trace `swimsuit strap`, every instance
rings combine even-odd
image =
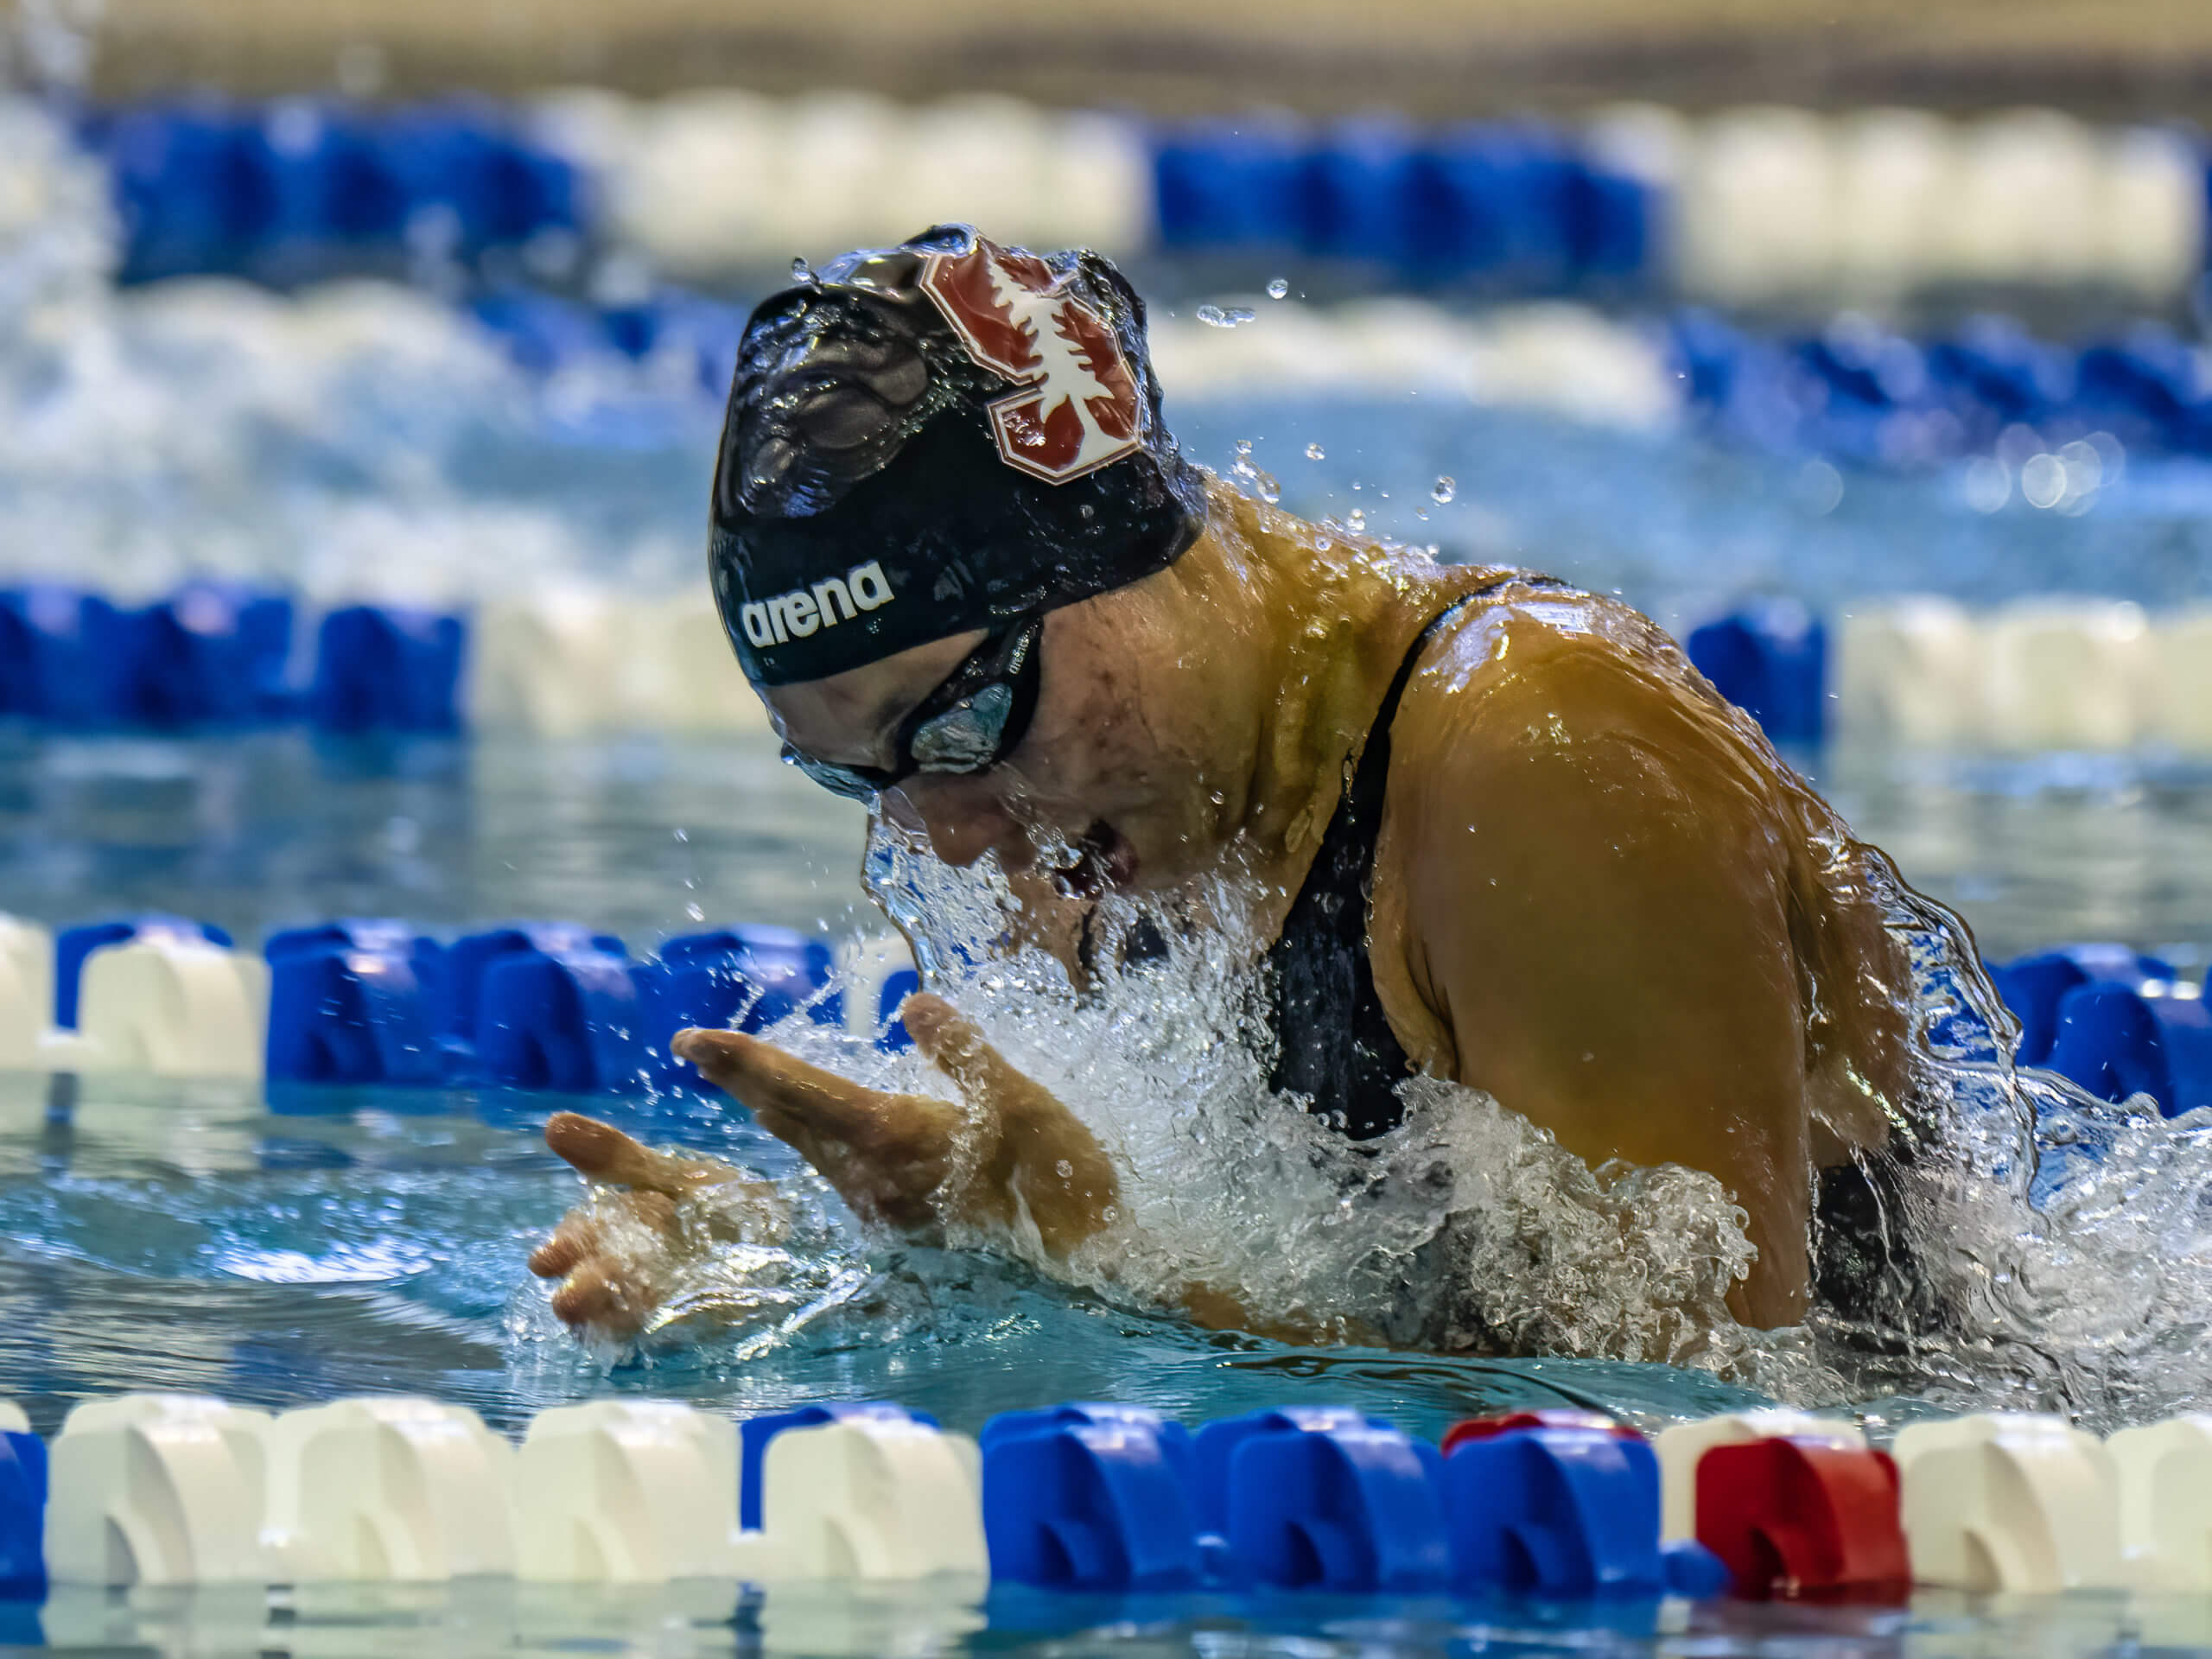
[[[1276,1058],[1269,1081],[1273,1090],[1306,1096],[1309,1111],[1332,1119],[1353,1140],[1372,1139],[1396,1127],[1403,1115],[1395,1090],[1414,1067],[1389,1026],[1373,982],[1368,938],[1375,856],[1387,788],[1392,721],[1421,657],[1437,631],[1472,601],[1509,582],[1551,584],[1516,572],[1458,597],[1431,619],[1412,641],[1382,702],[1317,855],[1267,960],[1274,993],[1271,1019]]]

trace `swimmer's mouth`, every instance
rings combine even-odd
[[[1110,888],[1126,887],[1135,878],[1139,862],[1133,845],[1114,828],[1101,820],[1091,826],[1072,849],[1072,861],[1050,871],[1057,890],[1064,895],[1081,899],[1093,899]]]

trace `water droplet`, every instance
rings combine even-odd
[[[1262,499],[1271,505],[1280,502],[1281,493],[1280,484],[1274,475],[1264,471],[1256,471],[1254,475],[1255,486]]]
[[[1433,500],[1440,505],[1451,503],[1456,497],[1456,480],[1449,475],[1441,475],[1436,480],[1430,493]]]
[[[685,912],[688,918],[695,922],[703,921],[705,915],[703,909],[696,901],[686,904]]]
[[[806,259],[802,256],[791,260],[791,274],[794,283],[806,283],[813,280],[813,274]]]
[[[1281,300],[1288,296],[1289,284],[1287,278],[1278,276],[1267,283],[1265,291],[1270,299]]]
[[[1356,534],[1363,532],[1366,527],[1366,517],[1363,510],[1355,507],[1347,514],[1346,523],[1349,529]]]
[[[673,830],[673,839],[678,842],[688,842],[688,832],[685,829],[679,827]]]
[[[1249,439],[1239,439],[1235,441],[1234,447],[1236,454],[1241,457],[1247,457],[1251,454],[1255,442]]]
[[[1064,1179],[1071,1179],[1075,1171],[1071,1160],[1063,1159],[1055,1163],[1056,1173]]]
[[[1216,327],[1232,328],[1254,320],[1255,314],[1250,308],[1238,307],[1226,308],[1204,303],[1197,308],[1194,315],[1200,322]]]
[[[1306,446],[1305,454],[1309,460],[1320,461],[1325,459],[1325,452],[1322,445],[1317,442],[1311,442]]]

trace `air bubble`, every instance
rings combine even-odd
[[[1449,505],[1456,497],[1456,481],[1451,475],[1440,475],[1437,479],[1430,493],[1432,500],[1440,505]]]
[[[1347,527],[1355,533],[1363,533],[1366,527],[1366,516],[1362,509],[1355,507],[1348,514],[1346,519]]]
[[[1325,459],[1325,450],[1319,442],[1311,442],[1306,446],[1305,454],[1309,460],[1319,461]]]

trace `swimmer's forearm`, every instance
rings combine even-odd
[[[1255,1313],[1241,1294],[1196,1281],[1184,1285],[1179,1294],[1180,1306],[1195,1324],[1210,1330],[1242,1332],[1294,1346],[1338,1345],[1389,1346],[1375,1331],[1356,1322],[1340,1319],[1319,1322],[1306,1319]]]

